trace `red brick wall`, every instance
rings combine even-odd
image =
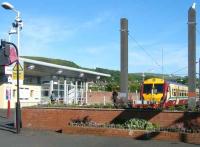
[[[62,128],[67,126],[70,121],[75,120],[81,120],[85,118],[98,123],[108,123],[123,120],[127,120],[133,118],[140,118],[148,120],[154,123],[158,124],[162,127],[168,127],[176,125],[183,125],[187,127],[200,127],[200,113],[184,112],[168,112],[148,111],[132,110],[114,109],[116,110],[110,109],[80,109],[58,108],[22,108],[22,123],[23,127],[28,128],[46,129],[51,130],[62,129]]]
[[[88,92],[88,104],[103,103],[104,103],[104,99],[105,97],[105,102],[108,103],[112,103],[112,92]]]
[[[92,92],[88,92],[88,104],[104,103],[104,97],[105,99],[105,103],[112,103],[112,92],[107,92],[101,91],[97,92],[99,91],[94,91]],[[129,93],[129,99],[134,99],[134,100],[138,98],[139,98],[139,94],[133,93]]]
[[[131,118],[142,118],[158,124],[163,127],[168,127],[176,125],[174,124],[184,125],[192,127],[200,127],[200,113],[194,113],[190,112],[186,113],[182,112],[164,112],[148,111],[130,110],[126,110],[120,109],[122,110],[100,109],[78,109],[56,108],[46,108],[42,109],[36,108],[22,108],[22,124],[24,128],[41,129],[51,130],[56,131],[61,130],[65,133],[76,134],[88,134],[108,136],[114,136],[131,137],[137,139],[144,139],[147,137],[150,139],[166,140],[177,141],[181,141],[185,142],[190,143],[200,144],[199,137],[200,137],[199,133],[189,134],[185,133],[163,132],[159,132],[145,133],[145,131],[136,131],[120,129],[96,128],[91,128],[73,127],[67,125],[71,120],[82,119],[87,118],[98,123],[105,123],[112,122],[116,120],[125,119],[127,120]]]

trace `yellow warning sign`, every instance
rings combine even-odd
[[[19,71],[23,71],[23,69],[20,63],[18,65]],[[16,63],[13,69],[13,71],[17,71],[17,65]]]
[[[18,64],[19,72],[19,80],[24,80],[24,71],[21,65],[22,64]],[[13,80],[17,80],[17,65],[16,63],[13,69],[13,73],[12,78]]]

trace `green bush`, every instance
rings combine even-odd
[[[168,109],[168,110],[173,111],[175,111],[175,109],[176,111],[175,106],[170,106]]]
[[[143,119],[139,119],[136,118],[132,119],[131,119],[125,122],[124,127],[130,129],[135,129],[146,130],[150,130],[157,129],[159,126],[150,122],[147,121]]]
[[[179,105],[181,106],[177,106],[176,109],[176,110],[181,111],[186,111],[187,109],[186,105]]]

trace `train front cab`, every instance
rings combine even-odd
[[[138,108],[156,108],[161,107],[163,101],[164,102],[165,100],[167,88],[166,90],[166,84],[164,80],[162,79],[156,78],[152,78],[144,81],[141,87],[140,100],[133,103],[133,107]]]

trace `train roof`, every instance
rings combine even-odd
[[[144,84],[148,84],[155,83],[160,84],[164,84],[164,80],[160,78],[150,78],[145,80],[144,79]]]
[[[187,86],[187,85],[179,83],[172,81],[165,80],[168,84],[172,84],[182,86]]]
[[[148,78],[150,79],[146,79],[144,82],[144,84],[154,83],[158,83],[163,84],[161,83],[167,82],[168,84],[172,84],[182,86],[188,86],[186,85],[172,81],[166,80],[164,80],[160,78]]]

